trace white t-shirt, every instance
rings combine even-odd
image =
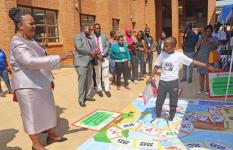
[[[165,52],[161,52],[161,53],[158,58],[155,65],[161,67],[161,73],[160,80],[165,81],[170,81],[179,79],[178,73],[179,75],[179,65],[181,64],[188,65],[188,66],[192,63],[193,59],[188,58],[188,57],[181,53],[177,52],[175,52],[171,54],[169,54]]]

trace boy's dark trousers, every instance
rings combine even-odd
[[[164,103],[167,93],[169,93],[169,101],[170,107],[169,120],[173,120],[173,119],[175,115],[177,106],[178,98],[178,78],[177,80],[169,81],[163,81],[161,80],[159,81],[158,92],[156,103],[156,113],[158,118],[161,117],[162,107]]]

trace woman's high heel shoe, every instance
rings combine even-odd
[[[47,144],[50,144],[56,142],[62,142],[67,140],[67,138],[60,136],[56,136],[58,137],[50,138],[52,137],[47,137]]]
[[[39,149],[32,146],[32,150],[48,150],[45,148],[39,148]]]

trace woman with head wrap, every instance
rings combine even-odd
[[[46,52],[34,39],[36,28],[34,18],[30,14],[26,14],[18,8],[12,8],[9,12],[9,16],[13,21],[15,25],[15,34],[12,38],[10,45],[10,62],[12,69],[12,85],[19,103],[24,129],[27,134],[28,134],[32,141],[32,149],[37,150],[46,150],[39,140],[38,134],[44,131],[48,133],[47,143],[60,142],[66,140],[66,138],[58,136],[53,129],[57,125],[56,113],[53,94],[51,86],[53,77],[51,71],[51,70],[59,67],[60,61],[66,59],[73,54],[70,52],[62,56],[56,55],[47,56]]]
[[[130,82],[130,80],[136,84],[138,81],[138,71],[139,61],[139,57],[137,53],[136,52],[136,41],[135,37],[132,36],[132,32],[131,28],[127,28],[126,30],[125,28],[125,35],[124,39],[126,44],[127,44],[129,53],[130,53],[131,59],[131,64],[132,68],[130,68],[128,81]]]

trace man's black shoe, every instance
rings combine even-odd
[[[143,81],[144,80],[142,76],[140,79],[139,77],[139,81]]]
[[[101,97],[103,97],[103,92],[102,91],[98,91],[98,95]]]
[[[182,82],[186,81],[186,78],[183,78],[179,81]]]
[[[188,81],[188,83],[192,83],[192,78],[189,78]]]
[[[79,102],[79,105],[82,107],[86,107],[86,104],[83,102]]]
[[[106,97],[111,97],[111,93],[108,91],[104,93],[108,96]]]
[[[85,101],[95,101],[95,99],[93,98],[86,98]]]

